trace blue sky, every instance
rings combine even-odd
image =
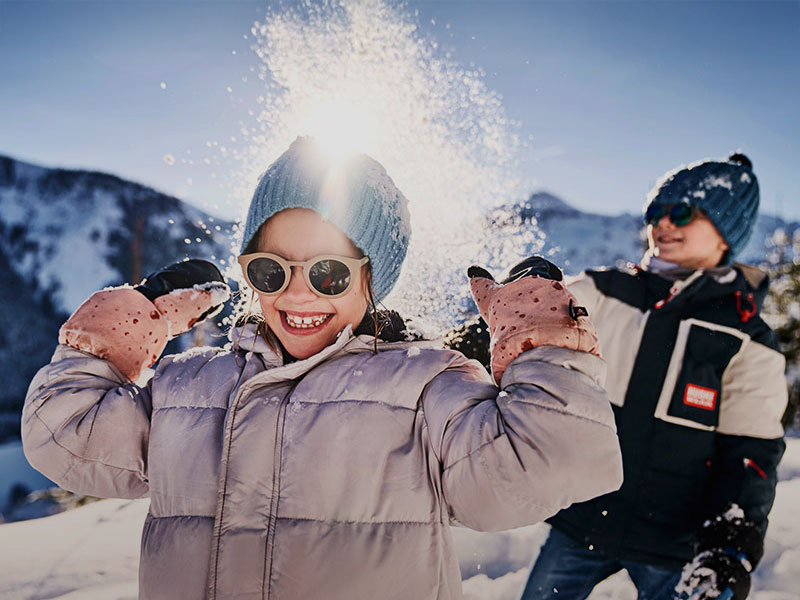
[[[800,117],[800,1],[690,1],[500,2],[408,1],[407,9],[419,23],[421,35],[434,37],[460,63],[483,68],[487,86],[501,94],[507,115],[520,123],[519,135],[529,143],[518,155],[518,169],[527,186],[550,190],[581,209],[604,213],[638,212],[653,182],[667,169],[705,157],[721,157],[739,147],[751,157],[762,188],[762,210],[800,220]],[[231,1],[69,1],[52,2],[0,0],[0,153],[46,165],[97,169],[138,181],[220,213],[230,191],[224,175],[201,163],[209,141],[230,142],[255,108],[260,84],[250,70],[258,63],[246,38],[253,22],[264,18],[267,2]],[[176,157],[175,165],[164,162],[167,155]]]

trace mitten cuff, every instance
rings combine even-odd
[[[129,286],[101,290],[91,295],[62,326],[59,332],[59,342],[111,362],[131,381],[136,381],[145,367],[153,364],[163,350],[168,340],[169,326],[155,305],[142,294]]]

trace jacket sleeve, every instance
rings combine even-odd
[[[618,489],[622,481],[622,462],[612,411],[605,392],[598,382],[605,368],[604,362],[595,355],[551,346],[542,346],[521,354],[509,366],[503,376],[500,389],[487,381],[484,370],[474,361],[456,363],[433,379],[426,388],[423,400],[432,445],[441,464],[441,486],[451,521],[474,529],[486,531],[508,529],[541,521],[567,506]],[[459,402],[454,394],[470,400]]]
[[[564,281],[570,292],[574,294],[579,303],[586,308],[589,314],[589,319],[593,318],[604,298],[602,293],[598,290],[591,277],[585,272],[575,276],[569,276],[565,277]],[[597,323],[592,322],[596,327]]]
[[[722,513],[731,504],[736,504],[743,510],[747,518],[756,523],[763,535],[766,533],[767,517],[773,505],[778,478],[777,467],[785,449],[784,438],[770,439],[761,439],[742,436],[722,435],[716,437],[716,456],[711,487],[712,491],[711,509],[707,517],[710,518]]]
[[[784,374],[786,361],[777,348],[777,343],[770,338],[763,344],[751,339],[745,342],[741,351],[731,362],[723,373],[719,420],[715,442],[715,458],[713,467],[712,498],[709,517],[715,516],[732,503],[743,509],[747,519],[756,523],[762,532],[766,531],[767,517],[773,504],[777,482],[777,467],[785,449],[781,420],[788,401],[787,385]]]
[[[24,451],[30,464],[63,488],[77,493],[103,497],[138,498],[148,495],[147,455],[152,407],[149,387],[142,388],[128,382],[111,363],[67,346],[59,346],[50,363],[37,373],[29,387],[22,414],[22,436]]]

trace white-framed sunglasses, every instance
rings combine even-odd
[[[278,295],[286,289],[292,277],[292,267],[302,267],[303,276],[309,288],[317,295],[326,298],[336,298],[348,293],[357,279],[362,266],[369,262],[369,257],[357,258],[335,255],[324,255],[316,256],[305,261],[291,261],[272,253],[259,252],[240,255],[237,259],[242,269],[246,282],[259,293],[265,295]]]

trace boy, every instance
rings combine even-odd
[[[607,389],[612,400],[623,455],[624,481],[621,490],[566,508],[549,520],[553,528],[534,566],[522,596],[523,600],[546,598],[584,599],[597,583],[621,569],[627,570],[642,599],[657,600],[692,595],[692,600],[720,597],[744,599],[750,588],[750,573],[763,554],[763,541],[777,481],[776,468],[785,448],[781,420],[786,404],[785,362],[773,333],[758,314],[769,283],[761,270],[730,262],[749,240],[758,209],[759,189],[750,160],[738,153],[722,161],[706,160],[666,174],[649,195],[646,213],[649,247],[639,268],[586,271],[569,288],[586,309],[597,327],[602,354],[608,363]]]

